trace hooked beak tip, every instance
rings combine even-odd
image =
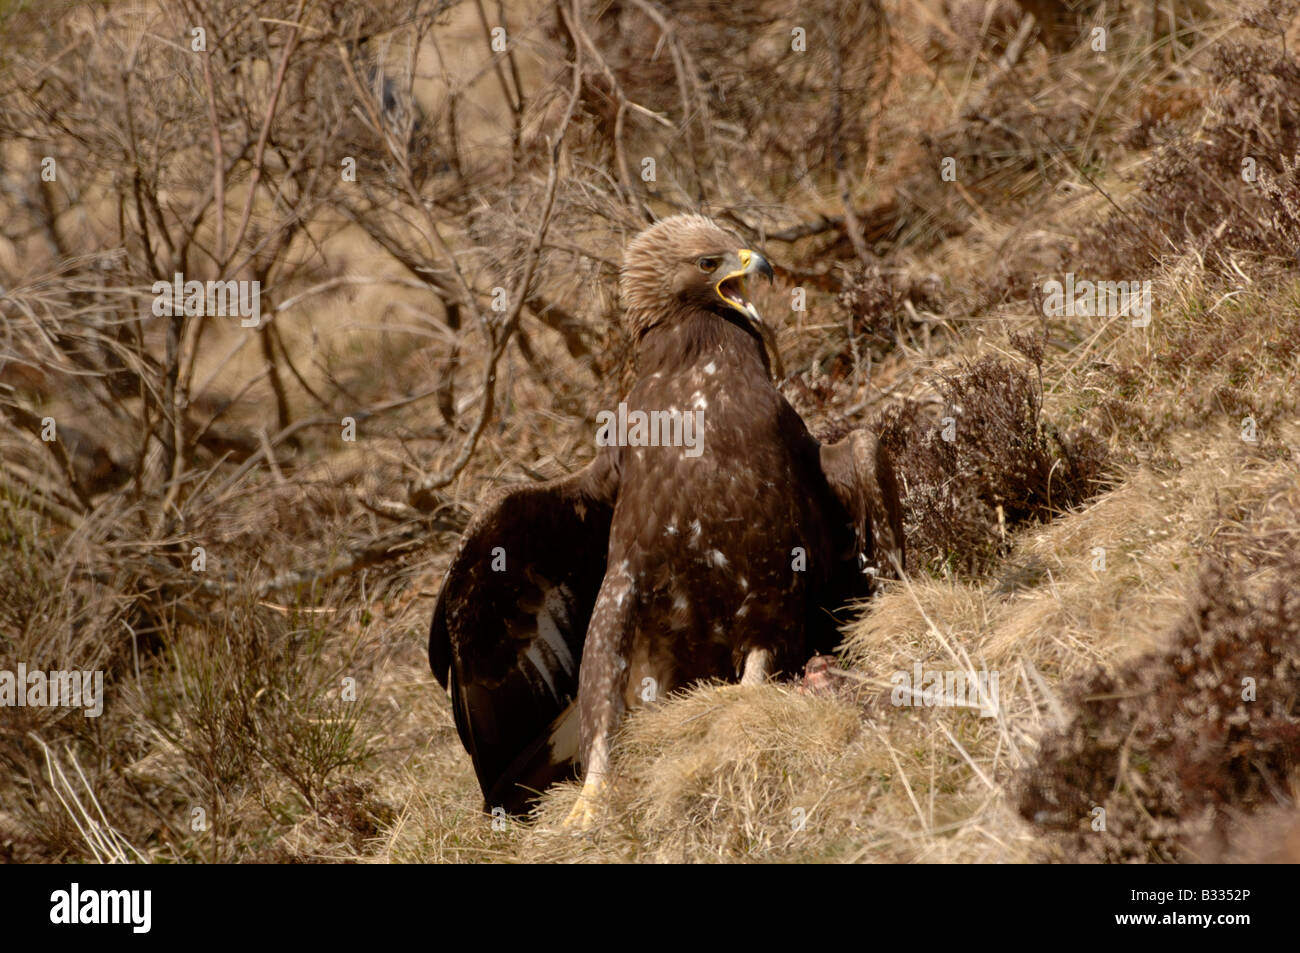
[[[765,257],[757,252],[747,249],[742,252],[742,257],[745,257],[745,275],[757,274],[763,276],[770,282],[774,281],[774,272],[772,267]]]

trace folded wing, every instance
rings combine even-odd
[[[851,590],[860,587],[851,583],[852,577],[862,580],[867,569],[877,575],[897,577],[905,567],[905,552],[901,509],[898,488],[891,459],[873,434],[857,429],[837,443],[822,446],[820,454],[822,470],[831,491],[847,517],[851,532],[842,538],[846,549],[837,555],[844,571],[836,576]],[[850,591],[843,594],[846,599],[856,597],[859,593]]]

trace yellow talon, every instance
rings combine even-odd
[[[603,780],[588,780],[584,785],[572,809],[562,824],[560,828],[576,833],[587,833],[595,827],[598,817],[599,800],[603,798],[607,787]]]

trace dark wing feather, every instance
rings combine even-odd
[[[820,455],[822,471],[832,494],[842,508],[851,530],[842,540],[837,577],[846,599],[867,593],[852,591],[863,587],[852,583],[863,580],[863,569],[873,566],[881,576],[896,576],[906,567],[901,505],[893,466],[887,452],[873,434],[857,429],[837,443],[822,446]]]
[[[575,776],[577,748],[570,707],[578,688],[578,669],[592,608],[604,574],[617,478],[612,456],[604,452],[590,466],[568,478],[506,490],[488,503],[465,531],[438,596],[430,634],[429,657],[433,672],[450,696],[457,730],[473,761],[487,809],[499,806],[518,814],[549,784]]]

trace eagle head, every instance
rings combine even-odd
[[[740,239],[708,218],[694,214],[682,214],[664,219],[641,233],[627,245],[620,285],[629,332],[637,339],[653,327],[672,322],[691,312],[707,311],[739,325],[763,341],[762,318],[748,296],[747,279],[755,273],[773,279],[773,269],[759,252],[744,248]]]

